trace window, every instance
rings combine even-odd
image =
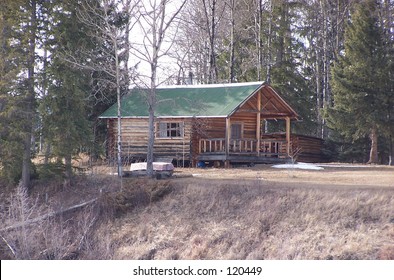
[[[241,139],[242,137],[242,124],[236,123],[235,124],[231,124],[231,139]]]
[[[161,138],[183,138],[183,123],[181,122],[160,122],[158,126],[158,137]]]

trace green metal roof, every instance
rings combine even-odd
[[[247,83],[212,85],[199,85],[160,87],[156,89],[157,105],[155,112],[155,117],[191,117],[195,116],[206,117],[221,117],[228,116],[235,110],[264,84],[264,82]],[[149,89],[134,89],[122,98],[121,113],[122,117],[148,117],[147,94]],[[102,118],[113,118],[117,117],[117,104],[114,104],[99,117]]]

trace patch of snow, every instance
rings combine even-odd
[[[300,163],[290,164],[281,164],[273,165],[272,168],[287,169],[295,169],[312,170],[323,170],[324,168],[320,166],[315,165],[310,163],[306,163],[298,162]]]
[[[318,164],[317,166],[323,167],[340,168],[368,168],[372,166],[362,165],[345,164]]]

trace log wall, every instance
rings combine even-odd
[[[240,112],[236,112],[230,119],[231,123],[242,123],[243,125],[243,138],[248,139],[256,139],[257,118],[257,114],[245,113]]]
[[[292,136],[291,134],[292,149],[294,150],[296,148],[300,149],[300,152],[297,158],[297,161],[304,162],[321,162],[324,160],[323,159],[322,151],[324,139],[314,137],[294,134]]]
[[[294,155],[297,161],[302,162],[323,162],[322,152],[323,144],[324,140],[320,138],[315,137],[296,134],[291,134],[291,149],[290,154]],[[262,142],[265,139],[275,139],[285,141],[286,137],[284,133],[273,133],[271,134],[266,134],[262,135]],[[279,152],[285,154],[286,154],[286,145],[281,145]],[[297,150],[299,153],[295,154]]]
[[[136,159],[140,159],[144,160],[146,158],[148,138],[148,119],[143,118],[139,119],[122,119],[121,127],[122,135],[122,158],[126,161],[132,161]],[[161,122],[183,122],[184,126],[184,137],[165,138],[161,138],[156,135],[154,147],[154,154],[155,160],[162,158],[173,158],[179,160],[190,160],[191,153],[190,144],[192,123],[190,119],[160,119]],[[117,124],[116,120],[108,119],[108,153],[109,157],[116,157],[116,146]],[[156,126],[155,133],[158,131]]]

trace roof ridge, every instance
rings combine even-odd
[[[172,89],[191,88],[209,88],[228,87],[234,87],[258,85],[262,85],[266,83],[265,81],[257,81],[253,82],[249,82],[233,83],[228,83],[212,84],[186,85],[165,85],[157,87],[157,89]]]

